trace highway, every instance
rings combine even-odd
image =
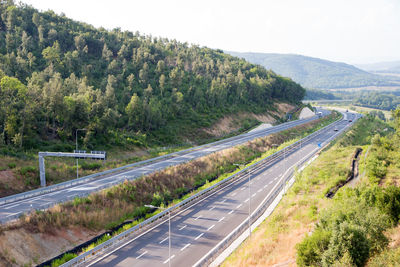
[[[171,252],[169,256],[168,221],[162,221],[157,225],[107,253],[99,258],[91,262],[88,266],[168,266],[169,262],[173,266],[196,266],[198,262],[224,238],[248,218],[249,205],[252,213],[272,194],[289,178],[290,173],[289,169],[301,162],[314,156],[320,148],[321,143],[334,136],[339,135],[350,123],[346,119],[352,119],[353,123],[360,116],[350,112],[344,119],[327,128],[319,134],[277,160],[250,174],[250,183],[246,176],[222,188],[195,204],[171,216]]]
[[[258,131],[243,134],[233,137],[175,153],[170,157],[160,157],[163,159],[153,161],[145,165],[133,168],[128,168],[122,172],[106,175],[85,183],[58,189],[51,192],[44,192],[37,196],[28,197],[25,199],[13,201],[0,205],[0,223],[4,223],[15,219],[24,214],[37,210],[43,210],[51,207],[58,203],[61,203],[78,197],[82,197],[105,188],[121,183],[126,180],[132,180],[140,177],[166,168],[170,166],[181,164],[200,157],[219,151],[241,144],[245,143],[256,138],[263,137],[275,133],[309,122],[319,117],[315,116],[310,118],[293,121]],[[325,116],[331,112],[325,110],[321,110]]]

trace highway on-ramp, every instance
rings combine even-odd
[[[341,133],[351,123],[344,119],[326,128],[317,135],[289,152],[281,158],[250,174],[250,184],[247,176],[240,179],[208,196],[192,206],[188,207],[171,217],[171,252],[169,257],[168,221],[163,221],[152,228],[87,264],[94,266],[167,266],[170,262],[172,266],[191,266],[195,265],[222,240],[241,224],[247,220],[250,206],[251,213],[279,188],[282,183],[286,181],[290,173],[289,169],[301,162],[314,156],[326,140]],[[346,116],[354,121],[360,116],[352,113]]]
[[[132,168],[128,168],[122,172],[106,175],[82,184],[73,185],[55,190],[51,192],[44,192],[36,196],[28,197],[22,200],[10,201],[6,204],[0,204],[0,224],[17,218],[21,215],[36,210],[43,210],[53,206],[58,203],[61,203],[79,197],[86,196],[92,193],[112,186],[120,183],[126,180],[132,180],[140,177],[166,168],[170,166],[177,165],[191,160],[247,142],[256,138],[266,136],[275,133],[315,120],[319,116],[314,116],[309,118],[285,123],[263,130],[243,134],[223,140],[175,153],[170,157],[163,157],[159,160],[156,159],[145,165]],[[330,113],[329,111],[321,110],[325,115]],[[2,199],[0,199],[0,203],[2,203]]]

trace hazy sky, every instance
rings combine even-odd
[[[378,61],[400,60],[400,0],[239,0],[125,0],[66,0],[21,0],[40,10],[52,9],[59,14],[63,12],[70,18],[108,29],[119,27],[123,30],[138,31],[143,34],[168,38],[209,47],[242,52],[292,53],[351,63],[370,63]]]

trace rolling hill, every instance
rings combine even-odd
[[[395,81],[399,78],[389,77],[385,77],[362,70],[346,63],[334,62],[317,58],[291,54],[257,53],[246,53],[232,52],[226,51],[231,55],[246,59],[251,63],[258,64],[272,70],[278,74],[292,78],[295,81],[308,88],[326,89],[349,88],[369,86],[393,86],[398,85]]]
[[[58,140],[72,143],[76,135],[76,129],[87,129],[83,134],[86,145],[108,145],[141,144],[144,138],[151,138],[160,144],[179,142],[200,128],[210,126],[223,116],[243,112],[262,113],[275,110],[274,103],[281,102],[298,104],[306,92],[299,84],[265,69],[217,50],[167,39],[147,36],[118,29],[107,30],[75,21],[50,11],[41,12],[25,4],[14,5],[12,1],[0,1],[0,145],[27,148],[42,146],[43,142]]]

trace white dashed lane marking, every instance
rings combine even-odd
[[[147,253],[149,251],[146,251],[144,252],[137,257],[135,258],[138,259],[139,259]]]
[[[166,238],[159,242],[159,244],[161,244],[165,241],[169,239],[168,238],[167,236]]]
[[[162,263],[166,264],[167,263],[175,257],[175,255],[173,255]]]
[[[198,235],[195,239],[196,240],[200,238],[200,237],[204,235],[204,233],[202,233]]]
[[[188,244],[187,244],[183,247],[180,249],[182,251],[187,248],[187,247],[191,245],[189,242]]]

